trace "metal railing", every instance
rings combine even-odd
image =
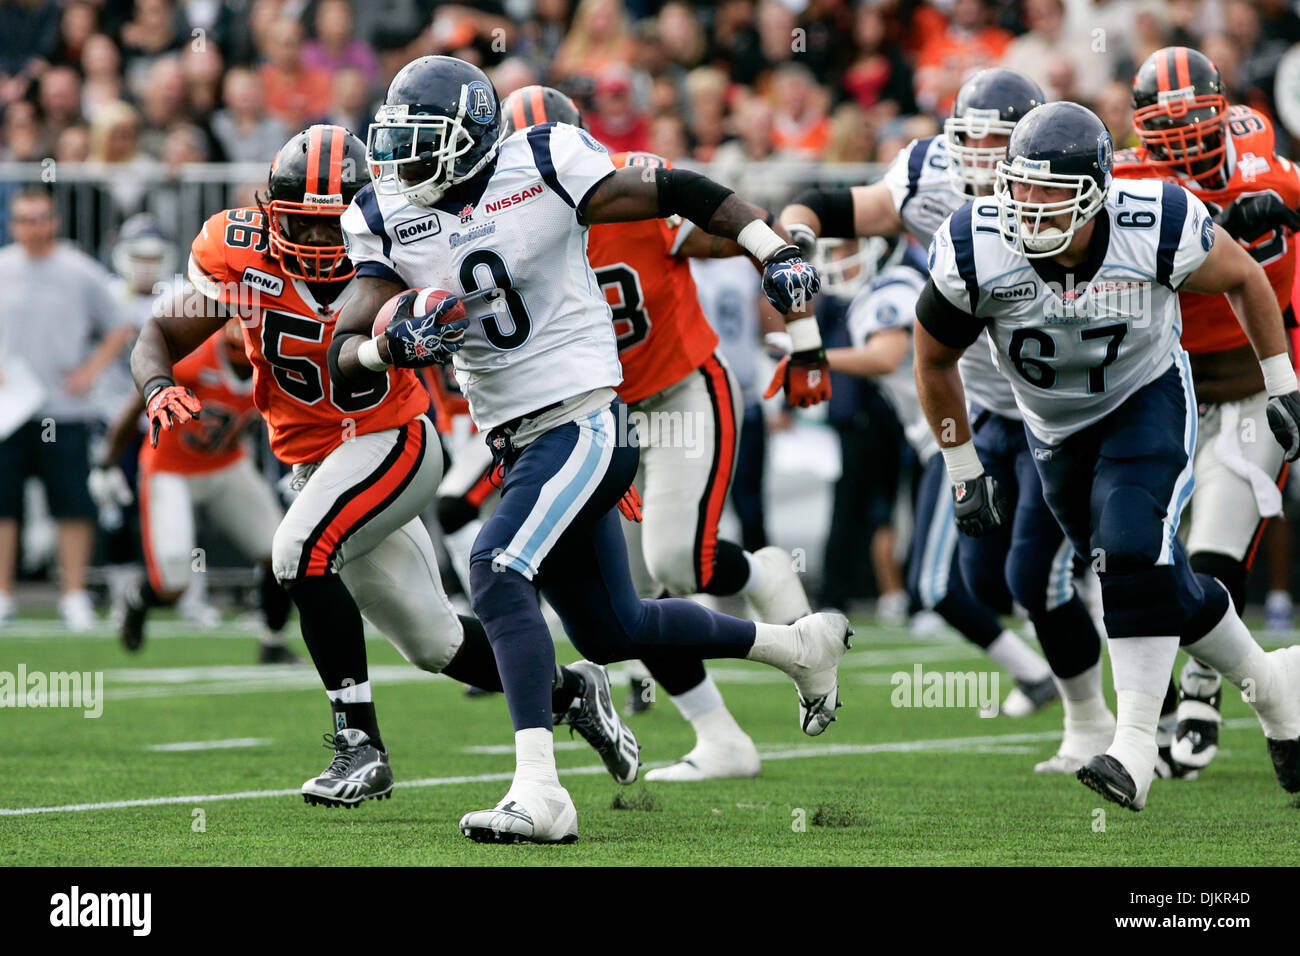
[[[264,188],[268,169],[264,164],[190,164],[172,170],[151,159],[125,164],[0,161],[0,244],[9,243],[8,216],[9,195],[28,184],[44,184],[53,192],[63,235],[106,264],[120,223],[136,212],[151,212],[183,249],[198,232],[207,218],[225,208],[253,203],[253,193]],[[808,185],[840,186],[871,182],[884,170],[880,164],[832,164],[812,162],[770,161],[739,164],[684,164],[736,189],[743,197],[775,210]]]

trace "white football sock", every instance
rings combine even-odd
[[[685,719],[693,723],[698,717],[720,707],[724,707],[723,699],[712,678],[708,674],[702,682],[690,690],[671,698]]]
[[[1175,635],[1145,637],[1109,638],[1107,642],[1113,670],[1113,681],[1117,697],[1117,727],[1115,737],[1107,753],[1120,760],[1138,785],[1139,793],[1152,774],[1156,757],[1156,732],[1164,697],[1178,649],[1178,639]]]
[[[554,758],[554,747],[553,732],[548,728],[526,728],[515,733],[516,749],[516,770],[513,783],[532,783],[558,785],[559,781]]]
[[[1259,646],[1230,603],[1224,616],[1206,635],[1184,649],[1196,660],[1208,665],[1228,679],[1234,686],[1241,688],[1243,680],[1254,679],[1257,700],[1263,700],[1262,694],[1271,672],[1266,653]]]
[[[743,552],[748,566],[748,574],[744,583],[741,587],[739,593],[743,595],[747,593],[752,586],[756,586],[759,580],[759,572],[758,565],[752,553],[747,550]]]
[[[767,624],[755,621],[756,634],[754,644],[746,655],[746,659],[763,662],[786,672],[796,664],[798,653],[798,644],[795,637],[793,626]]]
[[[1100,661],[1072,678],[1057,678],[1057,684],[1061,691],[1061,697],[1066,721],[1084,723],[1102,721],[1107,718],[1108,710],[1102,691],[1102,670]]]
[[[1032,650],[1020,636],[1009,630],[1005,630],[987,647],[986,652],[993,661],[1019,681],[1030,683],[1041,681],[1051,676],[1051,670],[1046,661]]]

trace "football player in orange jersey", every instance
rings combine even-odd
[[[790,624],[812,611],[787,551],[772,545],[752,554],[719,536],[718,526],[735,469],[743,406],[737,381],[718,351],[719,339],[703,313],[687,259],[745,255],[739,243],[698,230],[689,221],[676,218],[592,225],[589,235],[587,257],[611,307],[624,381],[616,389],[641,437],[641,457],[635,483],[643,498],[643,523],[625,523],[631,569],[640,597],[743,594],[762,623]],[[758,775],[761,766],[757,749],[726,708],[721,695],[700,660],[666,655],[642,661],[696,731],[697,746],[675,765],[647,772],[646,780],[689,781]],[[559,90],[532,85],[510,94],[501,105],[506,135],[537,124],[559,122],[585,128],[577,106]],[[614,167],[670,167],[664,158],[642,151],[614,154]]]
[[[426,416],[428,398],[411,369],[393,369],[357,390],[341,389],[331,378],[333,325],[351,293],[354,270],[342,241],[339,217],[366,180],[365,146],[342,127],[317,125],[295,135],[272,162],[267,197],[256,206],[226,210],[210,218],[192,245],[188,273],[193,287],[156,312],[145,325],[132,355],[132,371],[146,403],[152,439],[199,416],[202,403],[175,379],[175,365],[224,324],[228,313],[237,314],[253,371],[253,400],[268,424],[273,454],[294,467],[294,483],[300,492],[275,531],[271,552],[273,569],[299,609],[303,637],[332,704],[335,756],[328,768],[301,788],[307,803],[349,807],[391,794],[393,776],[378,725],[368,677],[362,616],[380,629],[414,665],[484,688],[501,690],[495,659],[482,627],[474,618],[457,617],[441,588],[432,544],[419,516],[437,487],[442,471],[442,455]],[[634,779],[638,763],[635,736],[596,704],[610,692],[604,669],[587,661],[556,670],[553,707],[595,747],[620,783]]]
[[[1139,68],[1133,83],[1134,124],[1142,147],[1115,154],[1115,178],[1160,178],[1184,185],[1205,203],[1216,221],[1263,266],[1289,324],[1295,323],[1290,304],[1296,253],[1289,238],[1300,226],[1300,170],[1274,152],[1274,132],[1268,118],[1246,106],[1229,106],[1217,68],[1203,53],[1184,47],[1168,47],[1154,52]],[[1239,613],[1244,603],[1246,578],[1267,518],[1280,513],[1287,466],[1279,443],[1254,438],[1266,425],[1267,392],[1257,360],[1225,297],[1182,293],[1179,302],[1183,317],[1182,346],[1188,352],[1200,413],[1186,546],[1193,570],[1216,576],[1228,590]],[[1181,674],[1177,711],[1162,717],[1161,744],[1169,743],[1170,772],[1193,775],[1211,761],[1217,752],[1222,678],[1214,670],[1190,657]]]
[[[148,577],[128,593],[120,634],[127,650],[137,651],[143,642],[145,619],[150,608],[174,605],[191,580],[195,539],[195,511],[200,511],[251,559],[262,564],[261,601],[265,624],[259,655],[261,663],[296,663],[281,634],[288,614],[289,598],[275,578],[271,565],[272,535],[283,514],[269,483],[258,473],[241,439],[258,414],[252,399],[252,367],[247,358],[239,321],[232,317],[220,331],[174,367],[176,382],[194,393],[205,413],[198,427],[161,433],[156,447],[148,441],[141,445],[139,485],[141,532]],[[105,448],[98,468],[106,468],[119,459],[134,435],[145,404],[138,395],[127,402],[105,436]]]

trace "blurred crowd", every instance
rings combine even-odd
[[[115,163],[138,174],[114,191],[121,216],[137,212],[152,179],[184,164],[205,161],[266,161],[289,134],[313,122],[330,121],[363,133],[391,75],[416,55],[450,53],[487,68],[501,94],[540,81],[564,88],[584,107],[593,133],[613,149],[650,149],[670,159],[719,163],[718,175],[772,157],[835,162],[881,162],[947,112],[963,78],[979,67],[1004,63],[1031,76],[1053,97],[1076,99],[1097,109],[1120,147],[1131,142],[1127,91],[1135,67],[1153,50],[1172,43],[1196,45],[1212,56],[1229,84],[1229,99],[1272,111],[1273,78],[1280,56],[1300,38],[1300,20],[1287,0],[724,0],[481,0],[472,4],[402,0],[0,0],[0,160]]]

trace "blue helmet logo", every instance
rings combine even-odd
[[[486,83],[477,80],[469,83],[467,97],[467,111],[470,118],[480,125],[484,125],[490,122],[496,114],[496,108],[491,90]]]
[[[1111,136],[1107,130],[1098,141],[1098,164],[1103,173],[1109,174],[1112,170],[1113,164],[1113,142]]]

